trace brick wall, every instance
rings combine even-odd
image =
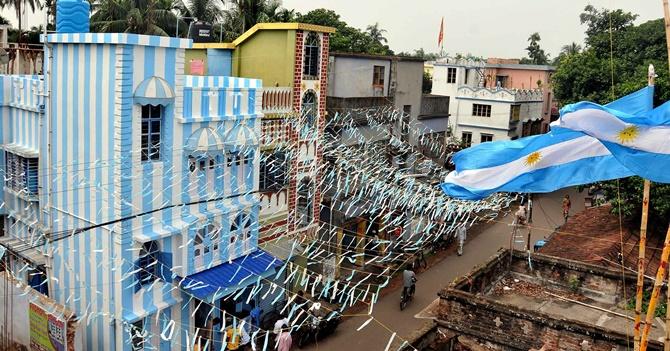
[[[289,232],[295,231],[296,223],[297,183],[297,172],[299,147],[298,140],[298,130],[294,123],[289,123],[289,138],[291,142],[295,147],[294,157],[290,162],[288,192],[288,219],[287,228]],[[299,115],[301,109],[302,89],[302,76],[304,41],[304,37],[305,33],[300,30],[296,30],[295,58],[293,80],[293,110]]]
[[[326,123],[326,101],[328,78],[329,46],[329,33],[324,33],[322,37],[321,63],[320,72],[319,117],[318,125],[319,131],[319,136],[322,136],[324,132]],[[323,155],[322,145],[317,140],[315,147],[315,161],[317,172],[318,172],[315,178],[315,183],[316,185],[314,199],[314,214],[317,219],[319,216],[322,196],[321,189],[318,185],[321,184],[323,169],[320,167],[322,163]]]

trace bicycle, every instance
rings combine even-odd
[[[426,269],[427,267],[427,261],[423,252],[423,250],[419,250],[415,255],[413,266],[415,269],[418,268],[422,268]]]

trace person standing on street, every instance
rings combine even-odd
[[[463,254],[463,248],[467,235],[465,224],[462,224],[457,228],[456,235],[457,233],[458,247],[457,251],[459,257]]]
[[[567,221],[569,213],[571,207],[571,203],[570,198],[568,194],[566,194],[563,199],[562,204],[563,215],[564,219],[564,223],[567,223]]]

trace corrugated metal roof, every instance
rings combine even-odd
[[[258,276],[265,277],[275,272],[275,269],[284,264],[281,260],[262,250],[258,250],[250,254],[238,258],[234,260],[186,277],[181,282],[182,288],[196,297],[204,300],[216,293],[221,293],[231,288],[241,287],[255,283]]]

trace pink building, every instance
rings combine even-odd
[[[549,123],[553,120],[552,115],[557,117],[558,111],[553,99],[551,80],[555,67],[547,65],[538,65],[520,64],[518,59],[488,58],[484,70],[484,86],[488,88],[494,88],[498,86],[509,89],[543,89],[542,126],[542,132],[547,132]]]

